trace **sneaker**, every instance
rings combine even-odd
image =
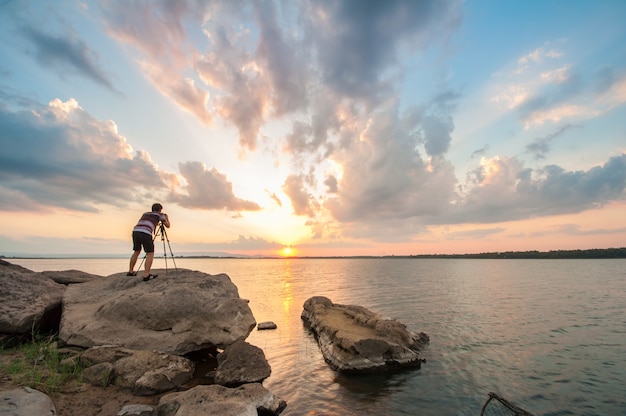
[[[126,276],[136,276],[137,274],[137,272],[127,272]]]
[[[147,281],[155,279],[158,275],[148,274],[150,275],[146,276],[143,277],[143,281]]]

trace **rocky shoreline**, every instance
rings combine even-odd
[[[73,270],[60,272],[35,272],[0,260],[0,345],[29,338],[36,327],[38,331],[50,331],[58,335],[58,352],[64,355],[64,361],[81,367],[84,390],[115,389],[138,399],[136,403],[126,397],[123,406],[115,411],[120,415],[165,416],[207,414],[234,415],[278,415],[286,408],[287,402],[266,389],[262,383],[271,373],[271,368],[261,349],[244,341],[257,324],[246,300],[239,297],[237,288],[227,274],[211,275],[193,270],[159,271],[159,278],[148,282],[120,273],[104,277]],[[426,334],[413,334],[400,323],[357,306],[334,305],[328,298],[314,297],[305,302],[302,318],[315,334],[326,361],[336,371],[349,372],[394,370],[400,368],[418,368],[421,363],[418,352],[428,341]],[[15,416],[35,414],[57,414],[53,400],[32,386],[6,389],[12,383],[0,383],[0,414],[8,405]],[[257,329],[274,328],[273,322],[263,322]],[[31,410],[32,402],[44,406],[37,411]]]

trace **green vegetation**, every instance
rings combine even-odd
[[[10,377],[13,382],[19,385],[31,387],[48,394],[56,392],[64,385],[69,382],[82,382],[82,369],[75,360],[68,359],[58,351],[56,339],[52,336],[46,337],[34,336],[32,342],[24,343],[12,348],[6,348],[0,345],[0,372]]]

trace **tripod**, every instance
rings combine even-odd
[[[167,261],[166,240],[167,242],[167,246],[169,249],[170,255],[176,271],[177,271],[177,267],[171,247],[169,239],[166,232],[165,227],[162,222],[159,222],[153,239],[153,243],[155,241],[157,236],[161,235],[161,241],[163,242],[164,260],[165,258],[166,273],[168,269]],[[146,256],[145,255],[140,264],[138,270],[140,269]]]

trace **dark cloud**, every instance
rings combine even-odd
[[[314,49],[323,78],[330,88],[337,91],[341,94],[353,97],[374,96],[386,85],[384,73],[397,64],[397,55],[402,47],[413,49],[426,46],[430,41],[439,42],[446,38],[449,31],[459,23],[460,3],[456,1],[425,0],[419,1],[404,1],[400,0],[378,1],[347,0],[349,1],[311,1],[303,13],[308,38]]]
[[[477,150],[473,151],[470,157],[472,159],[476,157],[483,156],[489,150],[489,146],[488,144]]]
[[[526,152],[533,154],[535,159],[544,159],[546,155],[550,150],[552,142],[558,137],[562,135],[567,131],[578,126],[570,124],[566,124],[560,128],[555,132],[547,136],[535,139],[534,141],[526,146]]]
[[[85,43],[80,40],[67,37],[55,36],[45,33],[33,27],[26,27],[22,31],[25,37],[35,48],[34,55],[41,65],[47,68],[54,68],[58,70],[61,75],[66,71],[71,71],[80,74],[105,87],[112,91],[117,92],[109,78],[100,67],[98,60],[98,54],[89,48]]]
[[[277,21],[278,13],[272,2],[265,2],[255,8],[260,28],[259,42],[256,53],[256,57],[267,69],[272,87],[273,95],[272,103],[274,115],[278,116],[293,113],[306,107],[307,101],[307,83],[309,66],[302,63],[311,60],[311,55],[300,47],[296,40],[289,36],[289,32],[283,32],[281,26]]]
[[[262,209],[259,205],[253,202],[240,199],[233,194],[232,183],[227,180],[226,176],[215,169],[207,170],[205,166],[199,162],[184,162],[179,164],[179,169],[187,184],[181,188],[185,193],[178,193],[170,195],[170,200],[175,202],[184,207],[197,209],[216,210],[224,209],[230,211],[256,211]]]
[[[452,139],[451,134],[454,129],[454,125],[451,117],[444,117],[446,118],[428,116],[422,121],[425,145],[425,149],[428,154],[432,156],[441,156],[445,154],[449,148]]]
[[[610,158],[604,165],[594,167],[586,171],[568,171],[556,165],[549,165],[534,171],[525,167],[517,158],[493,158],[485,165],[477,169],[473,176],[474,185],[462,200],[440,218],[441,223],[469,222],[488,223],[518,220],[553,215],[576,213],[600,207],[610,202],[624,199],[626,186],[626,154]]]
[[[0,210],[37,211],[52,207],[59,207],[81,211],[97,211],[96,204],[103,204],[124,206],[129,201],[136,200],[143,190],[157,190],[167,186],[168,182],[175,180],[171,174],[157,170],[144,152],[133,152],[123,137],[118,134],[113,122],[97,120],[87,113],[72,99],[64,103],[56,99],[47,107],[42,106],[31,111],[13,112],[0,108],[0,165]]]

